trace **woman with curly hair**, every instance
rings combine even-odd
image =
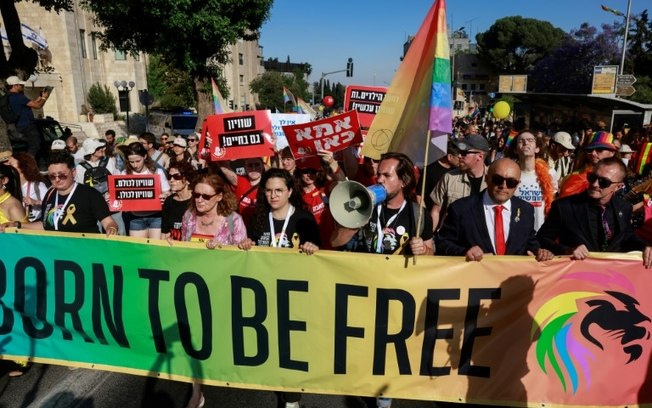
[[[206,248],[213,249],[221,245],[236,245],[247,238],[247,231],[242,218],[236,211],[238,203],[232,190],[221,177],[215,174],[205,174],[197,177],[191,184],[191,197],[189,207],[183,216],[181,232],[181,241],[205,242]],[[204,407],[205,399],[199,383],[193,381],[191,397],[186,408]],[[171,163],[170,174],[175,174],[174,170],[183,168],[181,164],[191,167],[188,163]]]
[[[212,249],[219,245],[235,245],[247,238],[246,228],[241,216],[236,212],[237,202],[234,193],[221,177],[215,174],[206,174],[198,177],[191,185],[192,197],[188,209],[183,216],[182,225],[182,240],[205,242],[208,248]]]

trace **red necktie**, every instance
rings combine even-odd
[[[502,211],[504,207],[500,205],[494,207],[495,217],[495,249],[497,255],[505,255],[505,249],[506,251],[503,223]]]

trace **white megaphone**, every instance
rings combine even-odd
[[[344,227],[354,229],[360,228],[368,222],[376,205],[384,201],[387,197],[387,193],[384,187],[378,184],[366,187],[360,183],[353,181],[345,181],[338,184],[332,191],[329,200],[330,210],[336,222]]]

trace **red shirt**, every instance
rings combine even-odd
[[[249,225],[249,220],[254,213],[258,190],[257,185],[254,189],[247,177],[238,175],[237,177],[238,181],[237,186],[233,188],[235,196],[238,201],[238,212],[242,217],[245,225]]]
[[[308,211],[312,213],[319,227],[320,232],[321,244],[321,249],[331,249],[330,241],[330,237],[334,227],[334,221],[328,207],[324,201],[325,194],[320,189],[316,188],[309,192],[303,192],[302,197],[303,201],[306,203]]]

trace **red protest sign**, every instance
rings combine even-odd
[[[158,174],[150,174],[146,175],[108,175],[109,193],[109,207],[111,211],[160,211],[162,207],[159,197],[161,193],[161,182]]]
[[[202,147],[209,149],[211,160],[231,160],[256,157],[266,157],[274,154],[274,141],[272,135],[271,111],[267,110],[249,111],[207,116],[202,131]]]
[[[349,146],[361,143],[363,139],[360,130],[357,111],[350,111],[339,115],[315,121],[297,125],[283,126],[283,130],[286,136],[294,158],[298,159],[317,155],[317,150],[325,150],[333,152],[343,150]]]
[[[358,113],[360,125],[363,129],[368,129],[376,115],[387,91],[387,87],[378,87],[351,85],[346,87],[344,103],[344,109],[347,111],[355,109]]]

